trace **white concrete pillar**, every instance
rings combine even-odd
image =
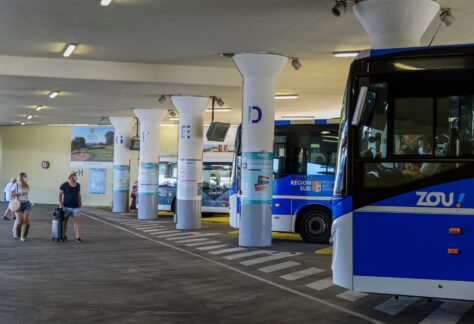
[[[129,148],[131,133],[131,128],[135,119],[128,117],[109,117],[111,123],[114,128],[114,155],[113,178],[112,212],[128,212],[128,200],[130,188],[130,163]]]
[[[255,246],[262,247],[271,245],[272,225],[272,196],[274,124],[275,106],[274,99],[276,78],[288,60],[285,56],[270,54],[252,54],[247,53],[234,55],[233,59],[243,78],[242,162],[241,173],[242,189],[240,219],[239,246]]]
[[[379,49],[390,48],[413,47],[420,46],[421,38],[440,9],[439,3],[432,0],[367,0],[360,2],[353,7],[354,12],[371,39],[372,49]]]
[[[158,206],[159,156],[160,123],[166,113],[165,109],[134,109],[134,112],[140,122],[140,142],[139,165],[138,189],[139,199],[138,219],[155,219]]]
[[[203,152],[203,114],[210,101],[210,97],[184,96],[172,96],[171,99],[175,107],[179,113],[178,144],[178,176],[176,210],[177,223],[175,228],[184,230],[189,229],[201,229],[202,184]]]

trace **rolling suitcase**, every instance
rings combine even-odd
[[[56,208],[53,214],[54,217],[52,223],[52,241],[53,241],[57,242],[64,241],[64,212],[62,208]]]

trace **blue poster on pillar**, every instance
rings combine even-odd
[[[272,204],[272,191],[273,169],[273,153],[269,152],[244,152],[242,162],[242,204],[258,205],[267,204]]]
[[[113,169],[113,191],[116,192],[127,192],[129,191],[130,183],[130,167],[127,165],[115,165]]]
[[[94,195],[101,195],[106,194],[106,187],[107,171],[106,169],[96,168],[92,168],[90,169],[89,170],[89,179],[88,183],[89,187],[89,194]]]
[[[159,167],[159,163],[140,163],[139,170],[139,193],[142,195],[157,195],[158,193]]]

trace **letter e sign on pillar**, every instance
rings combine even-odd
[[[190,139],[190,134],[191,129],[190,125],[182,125],[181,128],[180,137],[183,139]]]

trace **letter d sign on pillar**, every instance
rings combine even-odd
[[[262,118],[262,111],[260,107],[256,106],[249,106],[249,113],[248,111],[249,117],[249,123],[251,123],[255,124],[260,122]],[[256,114],[253,113],[255,110]],[[254,115],[256,115],[255,119],[254,116]]]

